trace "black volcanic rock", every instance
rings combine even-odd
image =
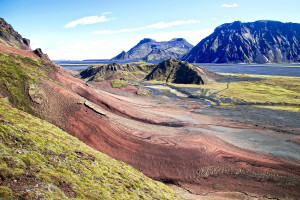
[[[259,63],[265,63],[270,62],[275,63],[296,62],[300,62],[300,24],[294,23],[285,23],[274,21],[259,21],[247,23],[236,21],[236,22],[224,24],[216,28],[212,34],[201,41],[187,54],[181,59],[185,61],[197,63],[250,63],[254,62]]]
[[[142,40],[136,45],[127,52],[124,51],[112,59],[113,60],[131,60],[154,61],[159,61],[173,58],[174,59],[178,59],[182,57],[182,56],[192,49],[193,45],[189,44],[185,39],[181,38],[176,38],[169,41],[163,42],[157,42],[154,40],[147,38],[146,38]]]
[[[30,40],[22,37],[19,33],[15,31],[13,27],[9,24],[2,18],[0,18],[0,43],[11,46],[19,48],[25,50],[31,50],[30,44]]]
[[[38,48],[33,51],[38,57],[39,57],[44,60],[46,60],[50,61],[50,59],[47,54],[43,53],[41,49],[39,48]]]

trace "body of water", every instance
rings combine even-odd
[[[90,66],[90,65],[99,64],[103,64],[118,63],[122,64],[126,63],[135,62],[130,60],[126,61],[112,61],[108,59],[96,59],[94,60],[85,60],[81,61],[57,60],[53,60],[54,63],[61,66],[71,70],[79,71],[84,70]]]
[[[273,64],[259,65],[251,64],[253,65],[243,64],[204,64],[200,63],[196,65],[206,68],[211,71],[219,73],[223,73],[244,74],[263,75],[284,76],[293,76],[300,77],[300,64]]]
[[[251,64],[209,64],[197,63],[196,65],[203,67],[211,71],[219,73],[223,73],[244,74],[263,75],[286,76],[293,76],[300,77],[300,64],[267,64],[263,65]],[[74,61],[54,60],[55,63],[63,67],[73,70],[83,70],[94,64],[98,64],[121,63],[119,64],[134,62],[132,61],[112,61],[108,59],[101,59],[97,60],[92,60]]]

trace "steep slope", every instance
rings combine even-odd
[[[177,199],[176,195],[167,187],[160,183],[152,180],[130,166],[122,162],[117,161],[104,154],[93,149],[69,134],[49,123],[12,107],[7,103],[0,99],[0,144],[1,148],[0,161],[0,198],[9,199],[67,199],[71,198],[88,199]]]
[[[19,33],[15,31],[11,25],[6,22],[3,18],[0,18],[0,43],[15,47],[25,50],[31,50],[30,45],[30,40],[27,39],[22,37]]]
[[[122,163],[94,150],[70,135],[55,126],[59,127],[73,134],[74,127],[70,127],[68,120],[71,115],[77,122],[83,114],[92,118],[84,121],[91,125],[95,118],[102,119],[100,108],[72,91],[72,87],[68,88],[59,82],[59,76],[70,78],[79,82],[79,86],[86,86],[83,82],[71,76],[63,69],[53,63],[45,57],[41,50],[37,50],[42,58],[32,58],[21,55],[27,55],[27,51],[5,45],[0,52],[0,61],[1,65],[0,76],[0,192],[0,199],[66,199],[70,198],[91,199],[177,199],[176,195],[167,187],[146,177],[141,173],[126,164]],[[72,116],[76,111],[79,116]],[[102,127],[101,119],[98,124]],[[12,47],[14,51],[10,51]]]
[[[207,82],[211,82],[219,78],[220,76],[203,68],[196,66],[189,64],[191,63],[170,59],[168,60],[164,61],[157,65],[145,78],[145,79],[149,80],[153,80],[182,84],[203,84]]]
[[[294,23],[285,23],[274,21],[260,21],[245,23],[238,21],[232,23],[224,24],[216,28],[212,34],[201,41],[185,56],[181,60],[196,63],[227,63],[231,62],[238,63],[265,63],[270,62],[275,63],[296,62],[300,62],[300,24]]]
[[[178,59],[188,52],[188,51],[192,49],[193,46],[186,41],[185,39],[181,38],[176,38],[169,41],[163,42],[157,42],[154,40],[147,38],[146,38],[142,40],[136,45],[127,52],[123,51],[111,60],[142,60],[147,62],[152,61],[159,61],[169,59]]]

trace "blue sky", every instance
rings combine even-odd
[[[173,38],[182,37],[195,46],[202,39],[210,34],[218,26],[224,23],[230,23],[234,21],[250,22],[258,20],[271,20],[300,23],[300,0],[209,0],[153,0],[149,1],[137,0],[0,0],[0,16],[15,28],[22,36],[31,40],[31,45],[33,49],[39,47],[53,59],[66,59],[73,60],[110,58],[118,54],[123,50],[127,51],[142,39],[147,37],[160,41],[166,41]]]

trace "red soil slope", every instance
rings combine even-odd
[[[167,100],[163,102],[158,100],[133,97],[123,97],[100,90],[72,76],[64,69],[56,65],[57,71],[50,76],[57,82],[46,80],[42,81],[40,90],[44,90],[47,96],[42,103],[35,104],[35,108],[40,111],[41,116],[75,136],[94,148],[122,161],[129,163],[150,177],[166,182],[178,184],[194,193],[200,194],[218,191],[237,191],[269,197],[284,198],[282,197],[296,198],[300,196],[300,160],[290,160],[254,152],[234,146],[216,137],[211,136],[206,133],[211,125],[249,130],[265,131],[251,125],[226,120],[222,118],[193,113],[192,110],[199,107],[199,104],[184,102],[177,103]],[[204,128],[199,131],[197,128]]]
[[[15,53],[20,55],[25,56],[32,58],[40,58],[30,50],[22,50],[18,48],[10,46],[0,43],[0,51],[8,53]]]
[[[100,108],[100,113],[82,104],[74,103],[71,109],[66,110],[65,116],[66,120],[63,127],[70,133],[96,149],[125,162],[129,163],[149,176],[156,179],[177,184],[193,192],[198,194],[216,191],[238,191],[273,197],[296,197],[300,195],[298,188],[300,183],[300,160],[293,161],[254,152],[236,147],[212,136],[207,135],[204,131],[193,131],[192,127],[202,127],[207,128],[211,125],[252,130],[265,131],[251,125],[226,120],[219,117],[206,116],[190,112],[195,108],[200,106],[192,103],[160,102],[153,100],[147,100],[143,98],[123,97],[111,94],[97,89],[67,74],[60,68],[59,73],[55,74],[55,79],[81,97],[93,103],[95,108]],[[69,96],[66,91],[61,90],[60,96]],[[78,103],[80,98],[75,98]]]

